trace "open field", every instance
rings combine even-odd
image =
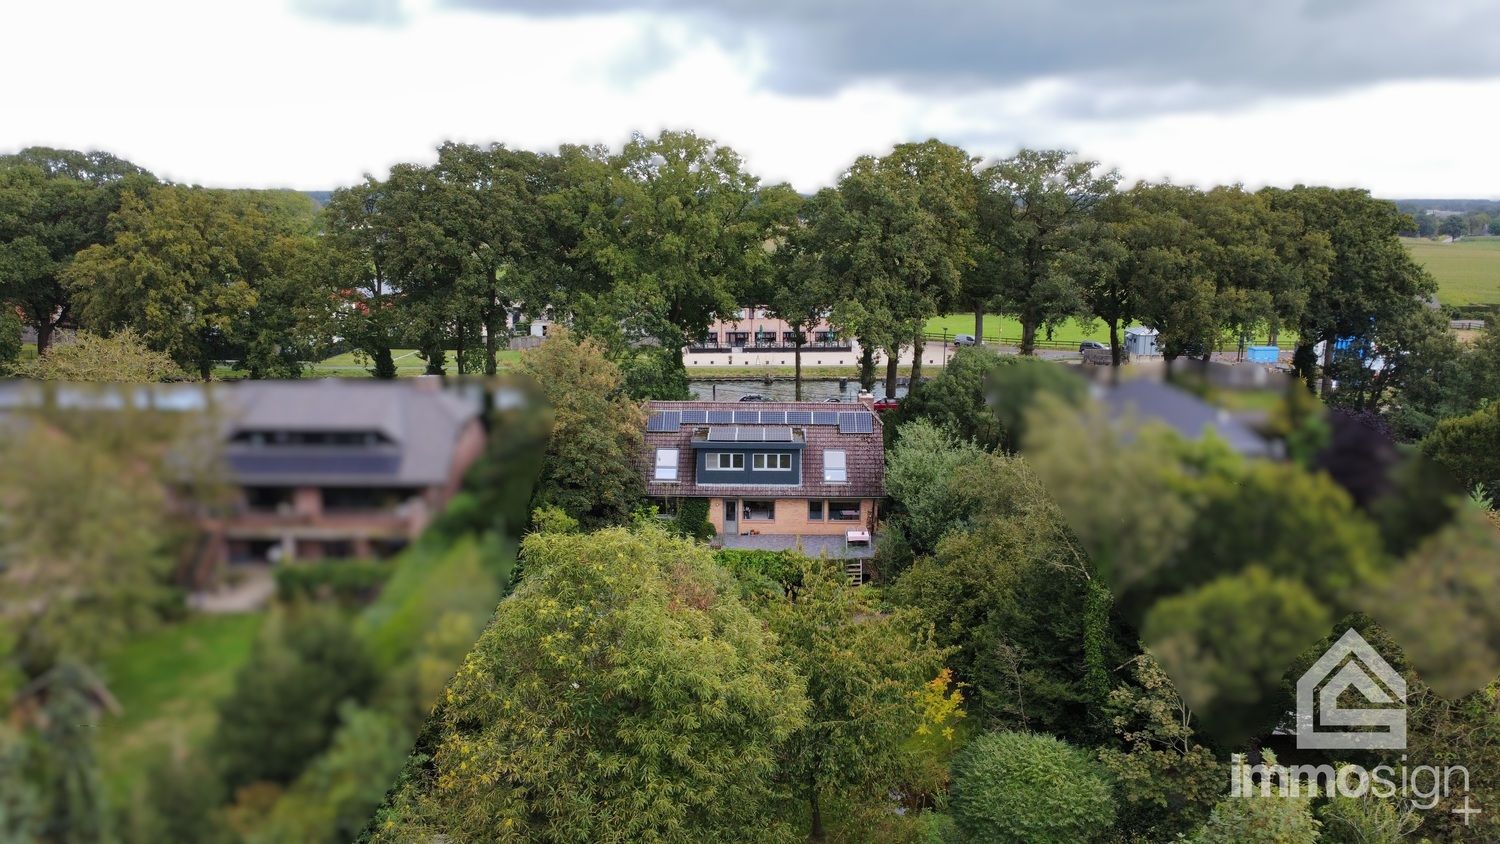
[[[1439,283],[1438,300],[1445,305],[1486,304],[1500,304],[1500,237],[1466,238],[1455,243],[1441,243],[1425,239],[1402,239],[1414,259],[1432,273]]]
[[[115,797],[116,806],[127,798],[131,784],[141,782],[141,773],[164,749],[200,746],[210,736],[216,719],[215,704],[230,691],[235,672],[247,659],[264,614],[196,616],[131,639],[105,660],[102,674],[123,709],[121,716],[105,718],[100,732],[98,750],[107,790]]]

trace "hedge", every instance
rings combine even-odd
[[[363,604],[373,600],[393,571],[392,565],[385,561],[359,560],[325,561],[282,564],[276,568],[275,574],[278,596],[283,600],[306,598],[321,600],[333,599],[345,604]]]

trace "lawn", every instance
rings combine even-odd
[[[1414,259],[1432,273],[1439,283],[1438,299],[1443,305],[1500,304],[1500,237],[1466,238],[1455,243],[1444,243],[1423,239],[1402,239]]]
[[[308,374],[314,377],[368,377],[371,364],[368,360],[360,361],[352,351],[328,358],[313,365]],[[423,374],[426,369],[426,361],[413,349],[392,350],[398,376],[415,376]],[[502,350],[497,353],[497,367],[502,370],[512,366],[519,361],[520,352],[515,350]],[[450,350],[447,365],[450,372],[456,372],[455,353]]]
[[[1092,340],[1108,343],[1108,326],[1096,319],[1090,324],[1075,320],[1069,320],[1057,328],[1050,339],[1054,341],[1072,345],[1084,340]],[[990,314],[985,317],[984,330],[986,342],[1003,342],[1007,345],[1018,343],[1022,332],[1019,321],[1013,317]],[[946,331],[950,337],[957,334],[972,334],[974,330],[974,318],[972,313],[943,315],[929,319],[926,325],[926,332],[936,334]],[[1282,330],[1279,344],[1286,348],[1295,338],[1295,334]],[[1048,340],[1044,332],[1039,331],[1037,339],[1041,341]],[[1124,341],[1124,326],[1121,326],[1120,341]],[[1231,343],[1229,350],[1234,350]]]
[[[98,749],[106,785],[116,804],[130,798],[129,789],[163,748],[198,746],[208,738],[215,723],[215,703],[230,691],[235,671],[247,659],[264,614],[193,616],[184,621],[133,638],[104,660],[103,676],[124,712],[106,719],[100,729]]]

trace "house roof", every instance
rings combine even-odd
[[[1158,422],[1168,426],[1187,439],[1198,440],[1211,431],[1238,453],[1248,456],[1274,457],[1273,445],[1253,429],[1248,423],[1226,410],[1215,406],[1188,392],[1161,381],[1148,378],[1139,378],[1124,381],[1112,387],[1098,386],[1094,395],[1109,409],[1111,418],[1134,417],[1143,422]]]
[[[361,381],[346,379],[298,381],[245,381],[222,385],[220,401],[223,411],[221,431],[231,478],[239,484],[289,484],[429,486],[448,481],[461,433],[478,418],[479,404],[418,378],[401,381]],[[377,432],[385,441],[367,446],[254,445],[229,442],[237,433],[254,431],[316,433]]]
[[[647,404],[648,422],[644,446],[638,464],[646,481],[648,495],[663,497],[704,497],[749,496],[785,498],[878,498],[884,495],[884,446],[882,425],[878,415],[864,407],[831,409],[828,403],[804,402],[651,402]],[[721,425],[768,426],[791,427],[805,443],[801,465],[801,485],[718,485],[699,487],[695,480],[694,438],[710,423],[708,413],[765,413],[773,416],[717,422]],[[661,482],[654,480],[655,454],[657,448],[678,448],[678,482]],[[848,483],[824,483],[824,451],[829,449],[844,450]],[[791,447],[790,443],[765,442],[766,448]],[[735,447],[754,447],[754,442],[734,442]],[[799,414],[782,419],[773,414]]]

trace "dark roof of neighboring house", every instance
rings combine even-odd
[[[1111,418],[1120,418],[1132,415],[1142,422],[1158,422],[1166,425],[1188,440],[1199,440],[1210,430],[1238,453],[1248,456],[1272,457],[1276,455],[1272,444],[1241,419],[1228,411],[1210,404],[1193,394],[1164,382],[1148,378],[1137,378],[1112,386],[1097,386],[1094,396],[1108,408]]]
[[[241,381],[220,387],[224,417],[221,426],[231,477],[239,484],[292,484],[430,486],[448,481],[458,441],[465,428],[479,417],[479,403],[421,379],[389,381],[331,379],[299,381]],[[268,431],[312,433],[377,432],[384,439],[380,444],[347,446],[251,445],[228,442],[237,432]]]
[[[833,408],[827,403],[803,402],[650,402],[647,406],[648,417],[670,412],[697,411],[732,411],[846,413],[869,414],[869,433],[842,433],[839,424],[790,424],[792,428],[802,430],[806,441],[801,463],[802,483],[797,486],[771,485],[716,485],[699,488],[695,482],[695,457],[692,443],[694,431],[711,423],[683,422],[671,430],[645,432],[645,447],[638,463],[646,481],[648,495],[663,497],[698,497],[753,496],[783,498],[877,498],[884,496],[884,449],[882,424],[877,414],[862,406]],[[679,482],[659,482],[654,480],[655,449],[663,447],[679,449]],[[823,483],[823,453],[825,449],[843,449],[846,453],[847,483]],[[735,443],[740,448],[754,443]]]

